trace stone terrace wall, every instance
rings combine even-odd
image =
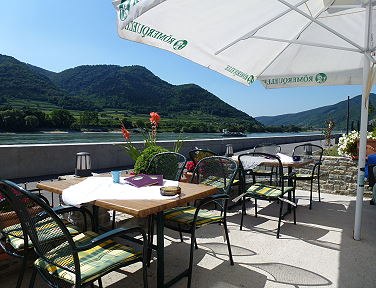
[[[357,187],[357,162],[350,159],[346,157],[323,156],[323,163],[321,166],[320,180],[320,184],[321,192],[334,194],[355,195]],[[297,189],[310,190],[310,181],[297,181]],[[317,193],[317,181],[314,181],[313,187],[313,191]],[[304,173],[310,173],[311,170],[305,169],[300,169],[299,172]]]

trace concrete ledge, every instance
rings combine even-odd
[[[92,170],[98,170],[132,166],[134,164],[131,158],[127,154],[122,146],[123,142],[118,142],[114,143],[86,143],[64,144],[8,145],[0,145],[0,157],[1,161],[0,172],[0,178],[5,179],[11,179],[24,178],[73,173],[75,166],[75,157],[77,152],[90,152],[92,161]],[[187,156],[189,151],[196,147],[205,149],[209,149],[221,155],[225,154],[226,144],[232,144],[235,152],[253,148],[256,144],[267,143],[284,144],[300,142],[306,142],[325,139],[321,133],[316,135],[276,136],[265,137],[209,139],[189,140],[185,140],[181,153]],[[158,144],[170,150],[174,145],[174,141],[158,141]],[[143,142],[135,142],[134,144],[139,147],[143,146]]]

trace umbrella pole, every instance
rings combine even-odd
[[[368,86],[369,85],[368,81],[370,72],[370,60],[366,54],[369,49],[370,37],[370,16],[372,12],[372,6],[369,0],[367,4],[366,12],[365,31],[365,43],[366,51],[363,56],[363,87],[362,92],[361,115],[361,119],[359,147],[358,170],[356,205],[355,216],[354,231],[353,238],[356,240],[361,240],[361,223],[363,203],[364,185],[365,164],[366,152],[367,133],[368,117],[369,95],[370,90]]]

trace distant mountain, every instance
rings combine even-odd
[[[256,127],[262,127],[256,120],[245,113],[229,105],[208,91],[195,84],[174,85],[162,80],[147,69],[141,66],[129,66],[123,67],[115,65],[87,65],[69,69],[57,73],[24,63],[14,58],[0,54],[0,99],[25,99],[49,102],[63,108],[75,110],[95,110],[99,111],[106,108],[125,109],[135,115],[148,113],[152,111],[158,111],[165,117],[172,117],[182,115],[200,115],[200,117],[233,118],[233,123],[239,120],[244,121]]]
[[[347,100],[331,105],[325,106],[297,113],[274,116],[263,116],[254,118],[258,121],[267,126],[294,125],[304,127],[321,128],[325,126],[325,120],[332,119],[335,123],[335,129],[346,129],[347,109]],[[361,95],[359,95],[350,99],[350,119],[349,123],[355,127],[360,119]],[[369,120],[370,120],[376,117],[376,113],[375,109],[376,105],[376,95],[371,92],[370,99],[370,107]]]

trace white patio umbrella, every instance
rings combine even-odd
[[[354,239],[360,240],[362,205],[363,201],[365,154],[368,114],[368,97],[375,80],[376,22],[375,11],[375,0],[246,0],[226,1],[204,0],[119,0],[113,1],[117,14],[119,35],[123,38],[165,49],[209,68],[237,81],[248,85],[257,79],[267,88],[359,84],[363,85],[357,195],[354,231]]]

